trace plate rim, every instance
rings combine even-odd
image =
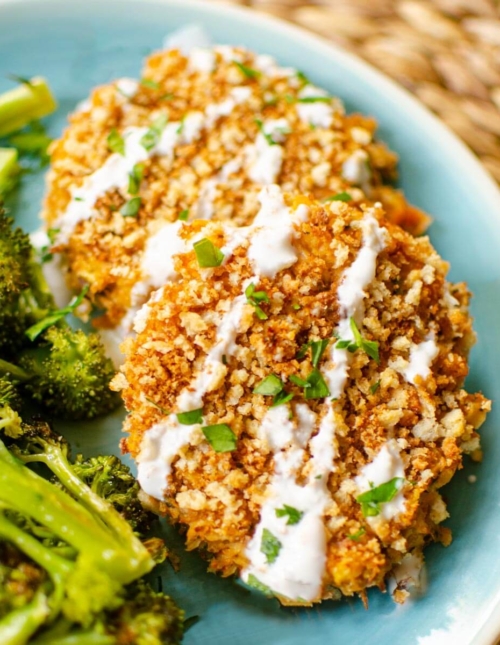
[[[500,188],[478,158],[450,127],[421,102],[406,88],[369,63],[323,36],[286,21],[276,16],[260,12],[248,6],[230,4],[223,0],[149,0],[120,0],[120,2],[139,5],[143,8],[147,5],[168,5],[181,9],[188,8],[206,13],[224,16],[230,15],[238,19],[244,17],[251,27],[259,28],[264,25],[285,36],[297,38],[311,47],[328,55],[332,53],[355,69],[361,78],[370,77],[378,83],[382,92],[387,92],[403,103],[414,119],[418,120],[441,142],[459,159],[465,173],[478,183],[483,192],[483,199],[491,204],[493,212],[496,206],[500,212]],[[500,633],[500,587],[492,598],[490,612],[478,629],[469,645],[494,645],[499,643]],[[3,6],[25,5],[35,5],[39,8],[42,3],[54,6],[60,5],[69,6],[68,0],[0,0],[0,12]],[[99,6],[104,0],[85,0],[90,5]],[[496,224],[500,225],[500,217]]]

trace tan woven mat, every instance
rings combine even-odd
[[[257,10],[278,16],[316,32],[364,58],[409,89],[455,131],[479,157],[491,174],[500,182],[500,0],[318,0],[311,2],[296,0],[223,0],[227,3],[250,6]]]

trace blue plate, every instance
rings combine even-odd
[[[10,87],[5,74],[46,75],[59,100],[59,111],[47,121],[52,135],[60,134],[67,115],[95,84],[106,83],[118,76],[138,76],[142,58],[160,45],[167,32],[194,21],[204,26],[216,42],[239,44],[276,56],[281,63],[299,68],[320,85],[343,98],[348,108],[376,116],[380,124],[380,137],[400,154],[401,185],[411,201],[431,213],[436,218],[429,234],[440,253],[451,262],[450,279],[467,281],[475,295],[472,305],[479,340],[472,353],[469,390],[481,390],[492,399],[500,392],[500,193],[468,150],[442,125],[404,91],[361,61],[298,29],[254,13],[201,2],[148,0],[0,0],[0,92]],[[447,550],[435,544],[427,550],[427,591],[403,608],[395,605],[388,594],[370,592],[368,612],[358,599],[326,603],[314,609],[286,609],[232,582],[205,573],[205,565],[197,555],[183,553],[182,543],[172,530],[164,529],[172,546],[181,555],[182,569],[177,575],[166,567],[161,570],[163,585],[188,613],[202,618],[185,636],[186,645],[322,645],[326,643],[353,645],[491,645],[500,631],[500,467],[499,413],[495,407],[482,431],[485,460],[481,466],[468,463],[444,492],[448,498],[454,542]],[[117,452],[122,412],[99,423],[62,428],[86,454],[104,451]],[[19,223],[29,230],[37,228],[37,216],[43,191],[43,177],[34,176],[23,180],[23,188],[9,203]],[[468,483],[470,473],[478,476],[475,484]]]

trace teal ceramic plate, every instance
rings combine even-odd
[[[359,60],[294,27],[251,13],[205,2],[137,0],[0,0],[0,92],[10,86],[4,74],[46,75],[60,102],[60,110],[48,121],[52,135],[60,134],[67,114],[97,84],[108,82],[116,76],[138,76],[143,56],[160,46],[166,33],[193,21],[204,26],[216,42],[239,44],[276,56],[282,64],[298,67],[320,85],[343,98],[349,110],[358,110],[378,118],[381,138],[401,155],[400,181],[410,201],[430,212],[435,219],[429,235],[440,253],[451,262],[451,280],[468,282],[475,295],[472,306],[479,340],[472,354],[469,387],[495,399],[500,387],[500,193],[478,163],[453,135],[405,92]],[[326,603],[314,609],[286,609],[233,583],[205,574],[205,565],[197,555],[183,553],[181,540],[168,528],[166,534],[183,561],[178,575],[167,568],[162,569],[163,585],[186,611],[202,618],[186,635],[186,645],[367,645],[491,645],[500,633],[500,439],[500,412],[495,407],[483,429],[484,463],[479,466],[468,463],[446,490],[451,517],[448,523],[454,534],[454,543],[447,549],[434,545],[427,550],[427,592],[404,607],[396,606],[388,594],[370,593],[368,611],[359,600]],[[117,451],[121,413],[96,425],[64,427],[74,444],[84,452]],[[44,184],[42,176],[28,179],[10,204],[19,222],[28,229],[35,229]],[[478,476],[475,484],[468,483],[470,473]]]

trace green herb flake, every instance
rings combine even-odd
[[[271,374],[266,377],[254,388],[253,393],[258,394],[265,396],[274,396],[282,391],[284,387],[282,380],[274,374]]]
[[[143,177],[144,171],[144,164],[138,163],[133,166],[131,173],[129,174],[128,193],[132,195],[137,195],[139,191],[141,181]]]
[[[247,585],[256,589],[262,593],[269,597],[273,596],[272,590],[267,586],[259,581],[253,574],[249,574],[246,583]]]
[[[74,297],[66,307],[49,313],[45,318],[28,328],[25,333],[28,338],[33,341],[44,331],[62,319],[67,315],[73,313],[83,301],[89,289],[87,284],[82,290],[78,296]]]
[[[303,517],[304,513],[291,506],[284,504],[282,508],[274,510],[278,518],[283,517],[288,517],[286,524],[289,525],[293,525],[298,524]]]
[[[372,395],[376,393],[378,390],[380,386],[380,380],[378,380],[378,381],[370,386],[369,390]]]
[[[328,202],[337,201],[348,202],[353,200],[352,196],[347,192],[343,191],[341,192],[336,194],[328,197],[322,200],[324,204],[325,203]]]
[[[306,355],[308,350],[311,345],[311,342],[306,342],[308,343],[303,344],[300,348],[296,355],[297,360],[302,360]]]
[[[142,201],[141,197],[134,197],[129,200],[120,208],[120,212],[123,217],[137,217]]]
[[[296,76],[298,79],[302,84],[302,86],[311,84],[311,83],[308,77],[302,72],[298,70],[296,72]]]
[[[124,139],[120,133],[113,127],[107,138],[107,143],[108,147],[111,152],[119,154],[123,156],[125,155],[125,143]]]
[[[381,505],[392,500],[400,490],[404,482],[404,479],[399,477],[395,477],[387,482],[383,483],[376,487],[374,487],[370,481],[372,488],[356,497],[356,501],[361,504],[362,513],[364,517],[370,517],[379,515],[381,511]]]
[[[257,79],[261,76],[261,72],[245,65],[238,61],[234,60],[232,61],[245,76],[250,79]]]
[[[201,409],[197,409],[181,413],[176,414],[177,419],[180,424],[189,426],[190,425],[201,424],[203,416],[203,408],[199,408]]]
[[[292,393],[288,393],[284,390],[282,390],[282,391],[276,394],[273,399],[273,403],[272,403],[271,407],[275,407],[286,404],[294,398],[294,394]]]
[[[329,396],[330,392],[328,387],[320,371],[316,368],[308,375],[307,380],[308,386],[304,390],[304,395],[306,399],[312,399],[325,398]]]
[[[202,431],[207,440],[215,452],[231,452],[235,450],[237,446],[237,438],[229,426],[225,424],[217,424],[208,426],[202,427]]]
[[[148,130],[141,139],[141,144],[148,152],[154,148],[158,143],[165,127],[167,123],[168,119],[167,115],[163,114],[157,117]]]
[[[224,255],[221,250],[217,247],[207,238],[204,238],[193,244],[194,251],[195,251],[199,266],[202,268],[211,268],[220,266],[224,259]]]
[[[361,527],[359,530],[354,533],[347,536],[346,537],[351,540],[355,542],[359,542],[360,538],[367,533],[364,527]]]
[[[281,543],[268,529],[264,528],[262,534],[260,551],[266,556],[266,559],[269,564],[273,563],[277,558],[281,549],[282,545]]]
[[[181,211],[178,217],[178,220],[183,221],[188,221],[189,215],[189,209],[185,209]]]
[[[254,307],[256,316],[261,320],[265,320],[269,318],[259,305],[262,303],[269,303],[270,299],[265,291],[256,291],[255,283],[251,283],[245,290],[245,295],[247,299],[247,303]]]
[[[301,305],[300,305],[296,303],[295,303],[293,304],[292,305],[292,309],[296,311],[302,310],[301,309]]]
[[[312,341],[310,344],[311,348],[312,360],[313,367],[317,367],[325,350],[328,345],[330,339],[327,338],[319,341]]]
[[[151,79],[145,78],[140,79],[140,84],[145,87],[151,89],[155,90],[159,90],[161,88],[160,87],[159,83]]]
[[[40,258],[42,263],[46,263],[52,260],[53,254],[50,249],[55,243],[57,236],[61,230],[57,228],[49,228],[47,232],[47,236],[49,241],[49,244],[42,246],[40,250]]]
[[[263,123],[261,119],[255,118],[254,120],[258,127],[262,135],[263,135],[267,142],[270,146],[277,145],[279,144],[273,139],[272,135],[268,133],[265,131]]]
[[[226,365],[228,364],[227,357],[225,354],[223,354],[221,359],[223,364]]]
[[[75,198],[74,196],[74,201],[81,202],[82,202],[85,200],[81,197],[76,196]]]
[[[160,411],[160,412],[166,416],[170,416],[170,411],[156,403],[155,401],[147,397],[145,397],[146,401],[152,405]]]
[[[353,333],[354,339],[353,341],[349,340],[338,340],[335,347],[339,349],[347,349],[350,353],[354,353],[358,350],[364,351],[367,355],[378,363],[380,362],[379,353],[379,344],[375,341],[368,341],[363,338],[352,316],[350,319],[350,326]]]
[[[301,378],[294,374],[293,374],[288,377],[289,381],[298,386],[299,387],[306,388],[310,386],[307,380]]]
[[[160,100],[170,100],[174,98],[174,94],[172,93],[165,93],[167,94],[163,94],[159,99]]]
[[[329,103],[332,101],[332,97],[324,96],[308,96],[306,97],[301,97],[297,99],[298,102],[303,103],[319,103],[317,102]]]
[[[183,116],[180,121],[179,125],[176,130],[176,134],[181,135],[184,129],[186,116]]]

